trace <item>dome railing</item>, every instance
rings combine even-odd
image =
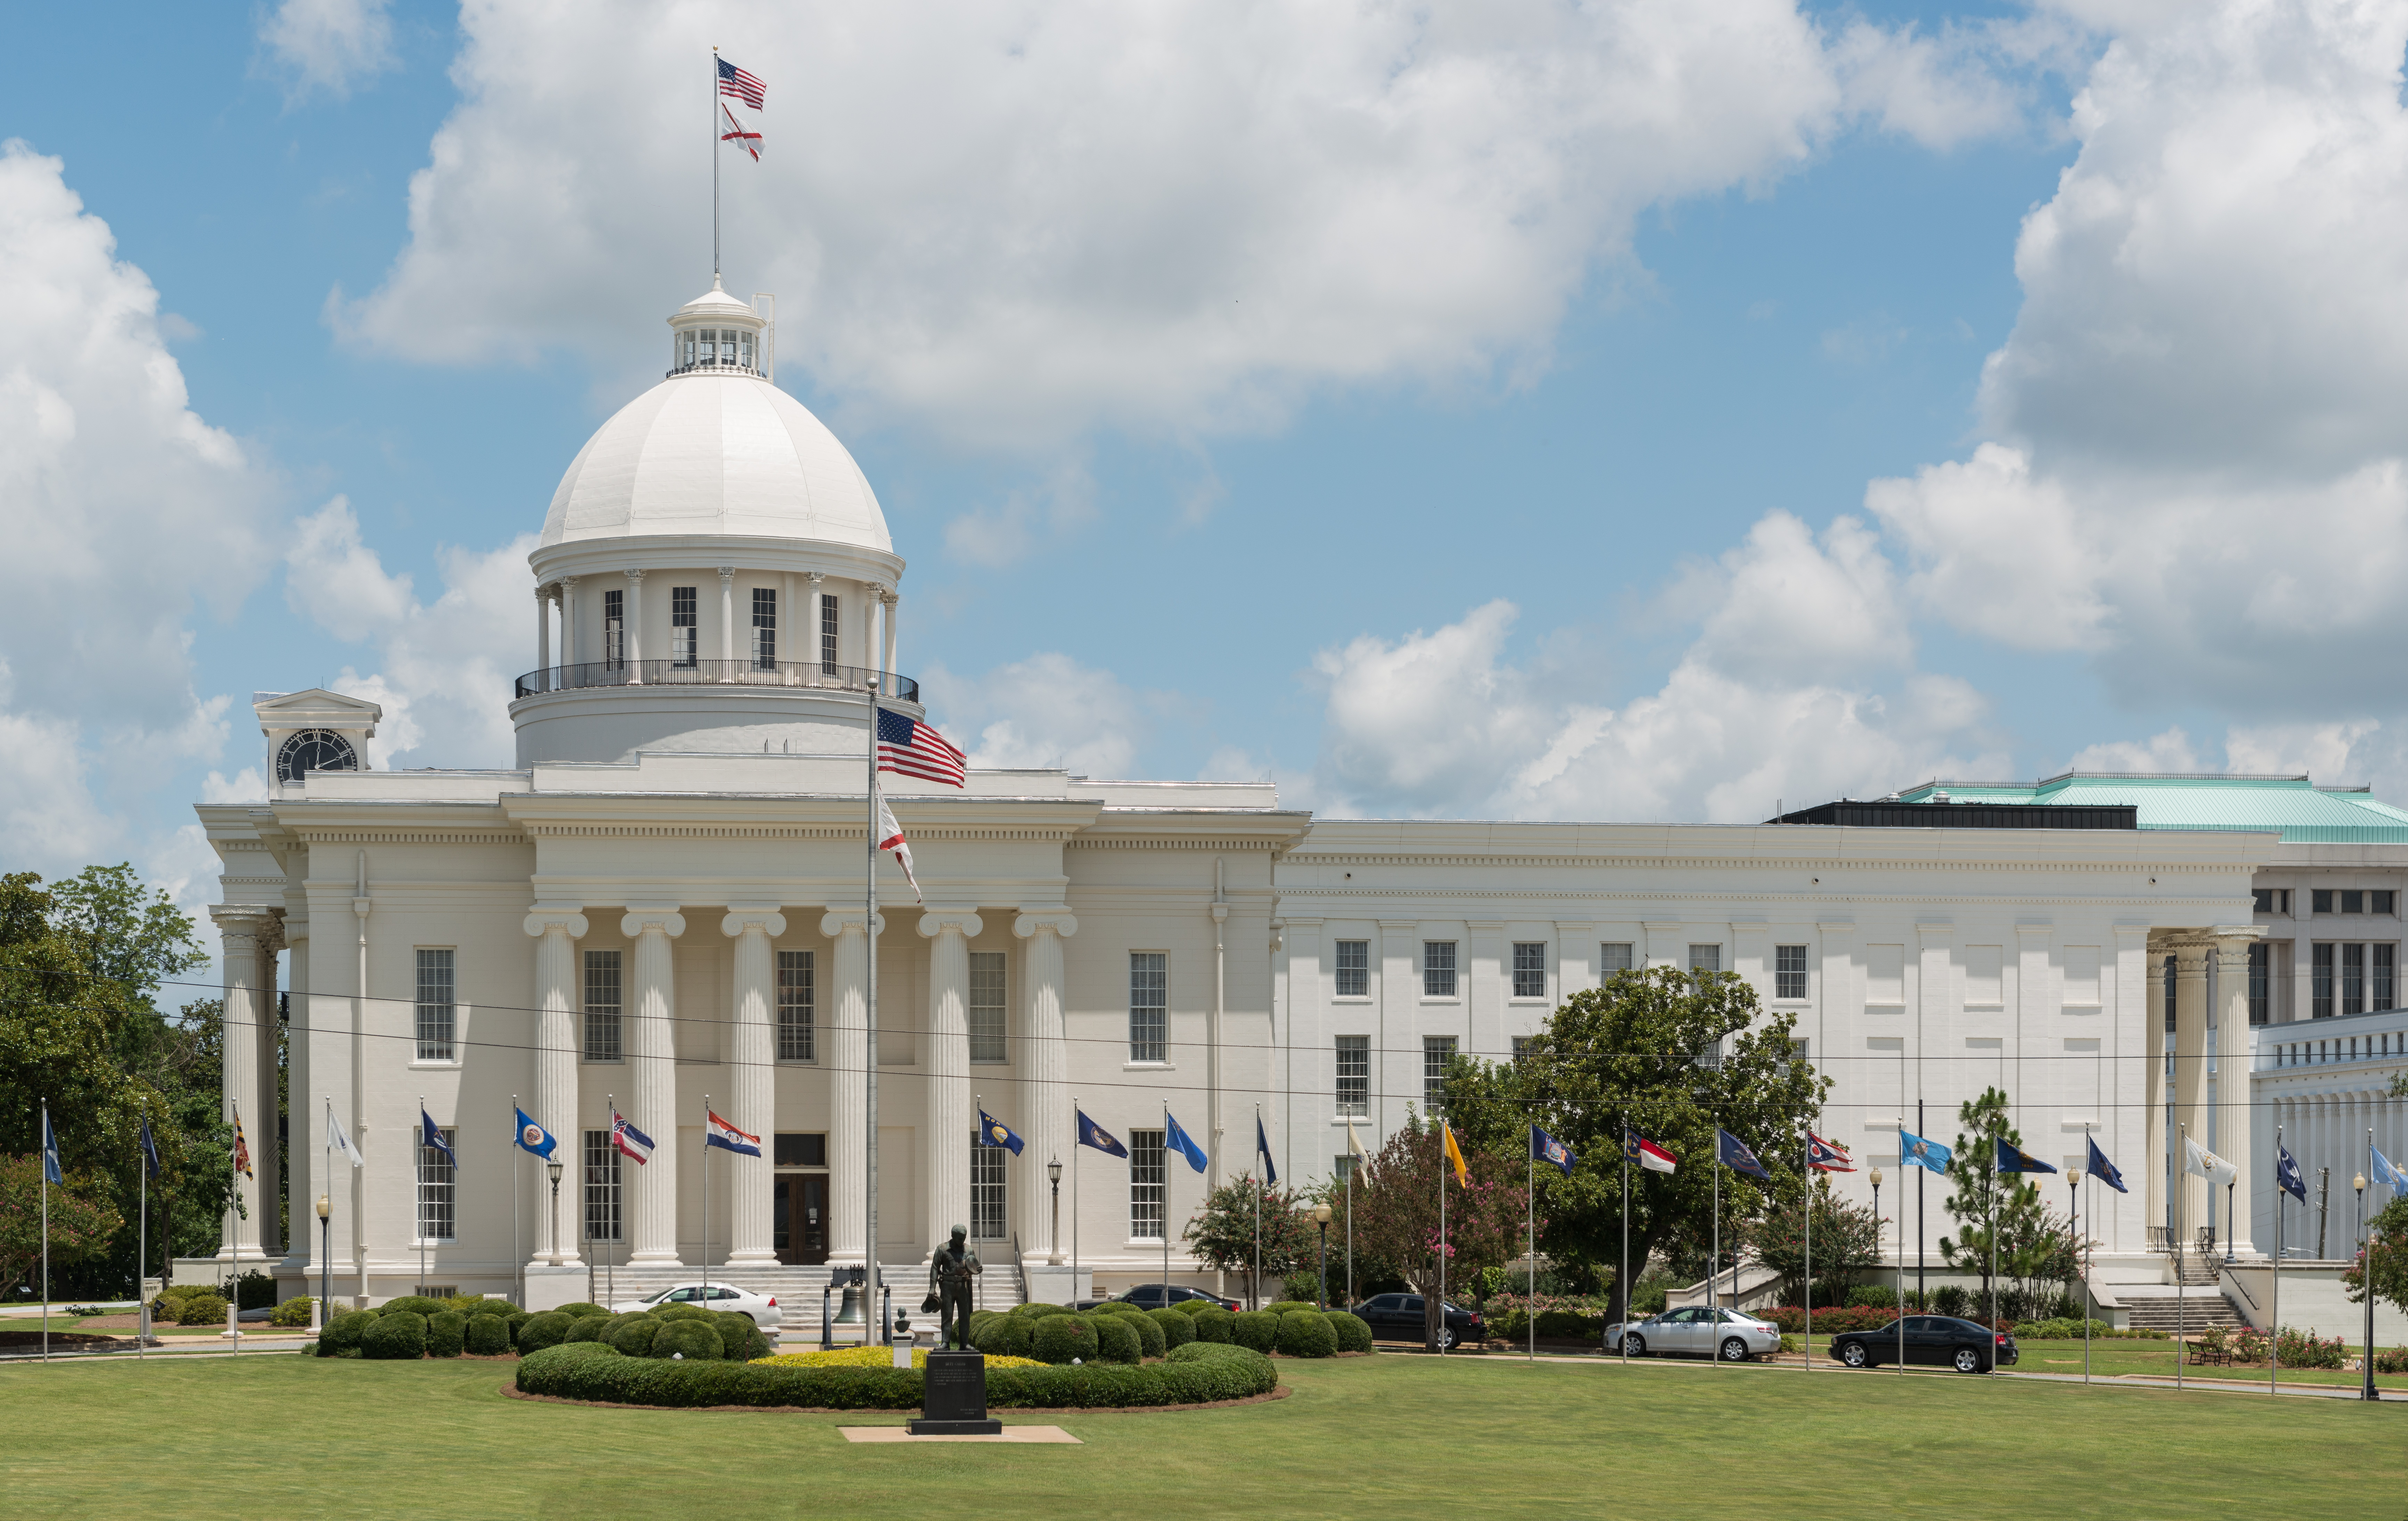
[[[648,659],[640,661],[597,662],[550,667],[520,676],[515,682],[517,698],[569,690],[624,687],[693,688],[699,687],[867,693],[873,691],[895,700],[918,703],[919,692],[916,680],[872,668],[810,662],[766,662],[755,659],[724,660]]]

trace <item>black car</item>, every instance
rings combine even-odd
[[[1423,1342],[1426,1341],[1426,1302],[1423,1295],[1394,1293],[1380,1295],[1352,1308],[1351,1313],[1368,1322],[1375,1340]],[[1481,1315],[1448,1303],[1443,1306],[1445,1344],[1452,1345],[1484,1339],[1484,1331]]]
[[[1963,1373],[1986,1372],[2018,1361],[2017,1346],[2012,1334],[1989,1329],[1971,1320],[1946,1316],[1913,1315],[1904,1318],[1903,1331],[1896,1322],[1875,1330],[1844,1332],[1830,1338],[1830,1355],[1848,1368],[1869,1368],[1899,1361],[1901,1341],[1906,1364],[1951,1367]]]
[[[1081,1311],[1089,1311],[1107,1303],[1118,1302],[1131,1304],[1142,1309],[1172,1307],[1188,1300],[1202,1300],[1234,1312],[1240,1307],[1237,1300],[1223,1298],[1199,1289],[1182,1285],[1155,1283],[1136,1285],[1122,1295],[1104,1299],[1082,1300],[1073,1307]]]

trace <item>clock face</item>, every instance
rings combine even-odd
[[[280,782],[300,782],[309,770],[347,770],[359,768],[358,757],[351,742],[337,732],[321,729],[296,732],[289,736],[278,752],[277,768]]]

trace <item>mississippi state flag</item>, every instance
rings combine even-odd
[[[1635,1131],[1626,1130],[1625,1156],[1627,1161],[1635,1163],[1646,1169],[1668,1173],[1675,1172],[1678,1160],[1653,1141],[1638,1135]]]
[[[1809,1132],[1809,1167],[1813,1169],[1828,1171],[1856,1171],[1849,1154],[1844,1147],[1813,1135]]]
[[[652,1141],[614,1110],[612,1113],[611,1138],[613,1145],[618,1152],[640,1165],[647,1164],[653,1146]]]
[[[705,1146],[725,1149],[739,1155],[761,1156],[758,1136],[743,1132],[714,1112],[707,1111],[708,1124]]]

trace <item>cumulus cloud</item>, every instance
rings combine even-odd
[[[1044,653],[999,667],[976,679],[960,678],[939,664],[930,667],[923,682],[934,723],[969,753],[971,766],[995,768],[1060,768],[1099,779],[1127,779],[1135,774],[1139,749],[1150,733],[1148,715],[1160,699],[1134,692],[1110,672],[1083,666],[1062,653]]]
[[[130,804],[189,759],[213,760],[226,740],[228,699],[195,692],[190,625],[198,612],[230,613],[259,578],[263,526],[275,483],[235,439],[193,411],[180,367],[161,337],[158,294],[141,269],[117,259],[112,232],[65,184],[63,163],[13,139],[0,146],[0,502],[7,505],[9,552],[0,564],[0,824],[17,862],[45,870],[72,869],[102,856],[143,855],[153,846],[132,825]]]
[[[524,649],[533,595],[526,561],[537,541],[532,534],[485,552],[446,546],[437,555],[444,588],[431,604],[418,601],[410,577],[387,573],[377,552],[364,542],[356,516],[340,496],[294,524],[284,561],[287,602],[336,639],[371,646],[371,657],[350,663],[324,682],[329,689],[378,703],[384,709],[377,737],[369,741],[369,763],[376,766],[507,767],[514,764],[514,741],[508,709],[517,668],[508,652]]]
[[[280,65],[292,77],[295,95],[317,92],[337,96],[347,94],[355,83],[394,66],[393,32],[388,0],[284,0],[260,22],[259,36]]]
[[[546,0],[494,0],[466,9],[453,75],[464,94],[410,188],[409,241],[378,291],[332,310],[358,341],[429,361],[476,362],[566,342],[624,375],[650,364],[656,315],[700,286],[707,208],[691,119],[703,35],[768,82],[767,160],[724,165],[728,258],[741,287],[781,293],[781,357],[865,409],[915,418],[978,443],[1042,449],[1097,424],[1190,436],[1268,425],[1320,386],[1515,378],[1544,363],[1551,331],[1592,274],[1627,260],[1633,220],[1649,206],[1772,181],[1860,120],[1941,145],[1996,129],[2013,114],[1970,56],[1928,38],[1856,24],[1835,40],[1787,0],[1312,4],[1297,0],[1124,6],[1090,0],[844,8],[598,0],[569,17]]]

